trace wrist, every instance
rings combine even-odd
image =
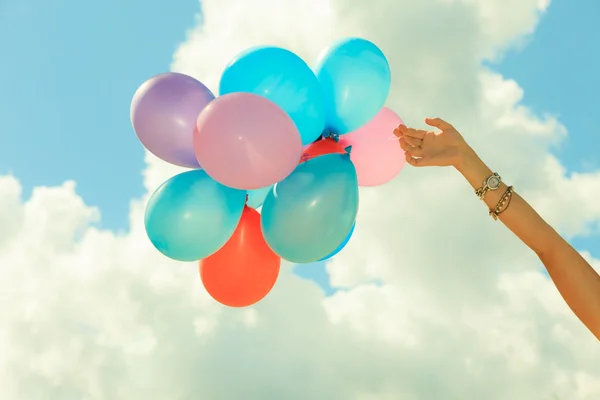
[[[460,151],[456,161],[453,166],[463,175],[470,170],[476,168],[478,163],[481,163],[481,161],[474,150],[470,146],[467,145]]]
[[[479,157],[473,149],[468,146],[467,145],[458,158],[454,166],[470,184],[475,189],[481,187],[482,182],[493,173],[490,169]]]

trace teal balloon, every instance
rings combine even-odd
[[[332,253],[320,260],[318,261],[324,261],[329,259],[333,257],[343,250],[350,240],[353,234],[355,228],[356,222],[352,227],[349,233],[346,238]]]
[[[308,65],[298,56],[292,52],[282,48],[270,46],[262,46],[248,49],[240,54],[227,65],[221,77],[219,91],[220,95],[236,92],[248,92],[268,98],[282,108],[292,119],[298,129],[304,145],[312,143],[321,135],[325,127],[325,108],[322,90],[314,73]]]
[[[308,263],[320,260],[332,253],[346,238],[355,221],[358,210],[358,186],[356,170],[348,154],[329,154],[314,158],[300,164],[287,178],[276,184],[266,197],[261,214],[261,225],[264,237],[270,248],[282,258],[295,263]]]
[[[165,256],[180,261],[196,261],[207,257],[219,250],[231,237],[240,220],[245,203],[246,191],[230,188],[219,183],[208,176],[204,170],[194,170],[176,175],[165,182],[153,193],[147,205],[145,215],[145,228],[151,243]]]
[[[273,185],[267,187],[248,191],[247,193],[248,195],[247,205],[252,208],[256,209],[262,206],[267,195],[272,189]]]
[[[316,75],[323,89],[325,99],[326,121],[327,128],[338,134],[345,134],[356,130],[374,118],[384,105],[390,92],[391,82],[391,74],[388,62],[382,51],[373,43],[367,40],[358,38],[347,38],[336,43],[322,53],[315,69]]]

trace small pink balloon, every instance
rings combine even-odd
[[[261,96],[249,93],[237,92],[220,96],[209,104],[198,117],[194,134],[194,150],[198,161],[207,174],[217,181],[229,187],[246,190],[258,189],[272,185],[284,179],[295,169],[302,154],[302,141],[298,130],[293,121],[286,112],[273,102]]]
[[[377,115],[368,123],[355,131],[340,136],[340,143],[345,146],[352,146],[350,157],[356,167],[359,186],[377,186],[389,182],[399,173],[406,163],[405,156],[393,131],[398,125],[403,123],[399,116],[387,107],[383,107]]]

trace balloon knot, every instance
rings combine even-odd
[[[247,203],[249,199],[249,195],[247,194],[246,193],[245,203]]]
[[[322,136],[323,139],[328,139],[328,138],[332,139],[336,142],[339,142],[339,134],[335,132],[328,128],[327,128],[323,131]]]
[[[351,154],[352,146],[346,146],[348,147],[344,147],[346,148],[344,149],[348,156],[349,155]]]
[[[310,156],[308,153],[303,153],[300,159],[302,161],[300,162],[305,162],[309,160]]]

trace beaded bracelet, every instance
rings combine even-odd
[[[506,210],[509,206],[511,202],[513,191],[513,186],[509,186],[498,202],[494,210],[490,209],[489,211],[489,215],[492,216],[494,220],[497,220],[500,214]]]

